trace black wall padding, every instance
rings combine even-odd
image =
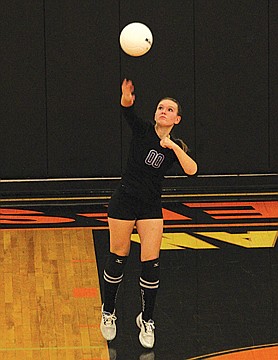
[[[275,0],[271,0],[269,8],[269,75],[269,137],[270,135],[269,144],[269,161],[270,165],[269,170],[272,172],[277,172],[278,168],[278,100],[278,49],[277,43],[278,35],[278,2]]]
[[[119,113],[120,72],[118,39],[119,19],[118,2],[106,0],[102,1],[91,1],[63,0],[46,2],[46,54],[48,121],[48,146],[49,151],[48,164],[50,177],[87,177],[119,174],[121,169],[121,125]]]
[[[199,165],[199,174],[273,173],[278,171],[277,66],[278,60],[277,39],[278,1],[244,0],[227,1],[219,0],[177,0],[171,3],[164,0],[127,0],[123,1],[99,0],[95,1],[61,0],[28,1],[2,0],[0,16],[1,61],[0,102],[1,117],[0,122],[0,175],[3,179],[26,178],[63,178],[120,176],[125,168],[130,131],[121,118],[119,106],[121,81],[125,77],[133,79],[136,91],[136,108],[143,117],[152,119],[157,102],[164,96],[171,96],[180,100],[184,110],[183,122],[175,128],[175,135],[184,139]],[[137,58],[130,57],[120,50],[118,39],[121,29],[129,23],[136,21],[143,22],[151,28],[154,38],[153,48],[145,56]],[[181,174],[177,166],[169,174]]]
[[[18,1],[2,0],[1,4],[0,19],[0,42],[1,46],[0,69],[0,178],[23,178],[32,176],[41,177],[47,177],[46,109],[45,94],[45,69],[44,46],[44,16],[42,2],[34,1]]]
[[[201,171],[205,173],[255,173],[268,171],[268,73],[268,1],[255,0],[251,1],[229,1],[213,0],[211,1],[197,1],[195,9],[196,43],[196,69],[196,131],[198,159],[201,165]]]

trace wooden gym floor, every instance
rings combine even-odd
[[[117,338],[109,344],[102,338],[99,329],[101,303],[102,273],[109,244],[106,209],[108,199],[6,199],[1,202],[0,261],[0,317],[1,325],[0,348],[0,359],[69,360],[154,360],[219,359],[270,360],[278,358],[278,250],[277,245],[278,223],[278,193],[269,193],[204,195],[200,198],[167,196],[163,199],[165,227],[161,256],[161,287],[158,295],[155,313],[156,327],[156,345],[152,351],[145,351],[139,344],[135,318],[140,309],[140,297],[138,279],[140,273],[138,237],[135,230],[132,238],[133,242],[124,280],[119,292],[117,301],[118,331]]]
[[[33,229],[1,230],[0,235],[1,252],[0,291],[0,317],[1,321],[0,354],[0,359],[34,359],[39,360],[70,359],[109,359],[108,355],[107,346],[100,333],[99,328],[101,301],[94,246],[92,240],[92,231],[86,228],[70,229],[59,229]]]

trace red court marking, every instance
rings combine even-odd
[[[96,218],[94,217],[106,217],[109,215],[106,213],[80,213],[76,215],[87,217],[91,218],[90,217]]]
[[[26,214],[24,215],[33,214],[43,214],[43,212],[30,210],[14,209],[4,208],[0,208],[0,214],[9,215],[14,215],[14,214],[19,215]]]
[[[5,208],[0,208],[0,224],[13,224],[11,225],[22,224],[26,225],[29,224],[48,224],[65,223],[74,222],[75,219],[56,216],[45,216],[43,212],[29,210],[13,209]]]
[[[219,355],[214,355],[210,357],[205,357],[206,359],[225,360],[271,360],[278,359],[278,346],[273,346],[269,347],[266,347],[253,349],[245,350],[244,349],[237,351],[225,354]]]
[[[207,213],[210,214],[212,218],[217,219],[239,219],[262,218],[262,214],[257,212],[259,211],[254,209],[250,210],[240,210],[242,209],[226,210],[220,209],[214,210],[210,210],[206,209],[208,210],[203,210]],[[236,215],[231,215],[234,214]],[[278,213],[277,216],[278,218]]]
[[[212,202],[190,203],[182,203],[185,205],[192,208],[203,208],[205,212],[209,212],[211,210],[206,210],[207,207],[216,208],[221,209],[221,207],[233,207],[233,208],[245,206],[243,207],[252,207],[256,212],[261,214],[261,217],[270,218],[277,218],[278,216],[278,201],[263,201],[259,202],[255,201],[256,202]],[[250,219],[254,216],[250,215]]]
[[[79,213],[79,214],[76,215],[83,216],[89,218],[94,218],[99,221],[102,222],[108,222],[108,214],[106,213],[82,213],[84,214]]]
[[[97,324],[94,325],[84,324],[85,325],[81,324],[78,326],[81,328],[88,328],[99,329],[99,325]]]
[[[73,296],[76,298],[93,298],[97,297],[99,292],[97,288],[77,288],[73,289]]]
[[[218,213],[226,214],[224,213],[231,214],[255,214],[255,215],[259,213],[254,209],[232,209],[228,210],[220,209],[212,209],[210,210],[206,210],[207,213],[214,214],[220,214]]]
[[[171,211],[167,209],[164,208],[162,209],[163,215],[164,220],[192,220],[191,218],[184,215],[182,215],[173,211]]]
[[[42,224],[60,224],[64,223],[75,222],[75,219],[60,217],[51,216],[37,215],[39,216],[31,215],[1,215],[0,220],[0,224],[5,224],[16,225],[21,224],[25,225]]]

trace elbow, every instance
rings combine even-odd
[[[194,175],[197,173],[198,167],[196,163],[194,164],[186,171],[187,175],[193,176]]]

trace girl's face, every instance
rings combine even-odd
[[[156,110],[154,118],[158,126],[172,126],[179,123],[182,117],[178,115],[178,105],[173,101],[168,99],[164,99],[159,102],[159,103]]]

